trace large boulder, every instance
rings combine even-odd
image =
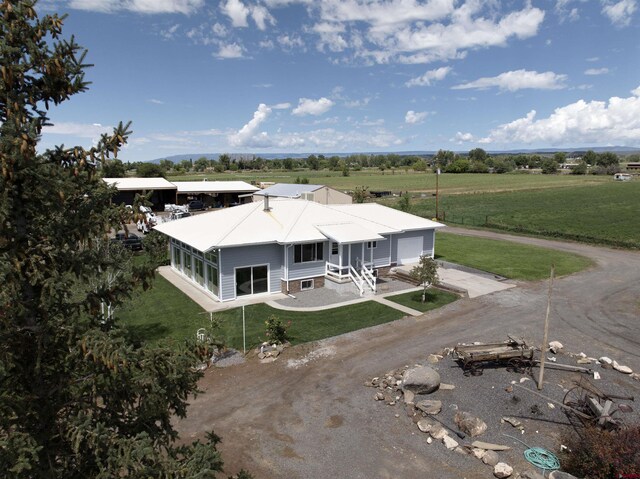
[[[440,384],[440,374],[432,368],[427,366],[410,368],[405,371],[402,382],[402,390],[408,390],[416,394],[429,394],[437,390]]]
[[[485,464],[493,467],[494,466],[499,462],[499,458],[497,453],[494,451],[488,450],[482,457],[482,462]]]
[[[477,417],[467,412],[459,412],[455,414],[454,420],[459,429],[467,434],[472,437],[478,436],[482,434],[486,431],[487,427],[486,423]]]

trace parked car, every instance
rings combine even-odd
[[[188,202],[189,210],[202,210],[206,209],[206,207],[204,203],[200,200],[193,200],[193,201]]]
[[[191,216],[189,212],[181,211],[176,211],[172,213],[171,212],[170,219],[174,220],[183,218]]]
[[[140,251],[143,249],[142,240],[139,236],[133,233],[129,233],[126,237],[124,233],[117,233],[112,241],[121,242],[124,247],[133,251]]]

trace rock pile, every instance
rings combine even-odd
[[[285,348],[289,346],[289,343],[275,344],[270,344],[264,341],[256,351],[258,357],[261,363],[269,363],[275,361]]]

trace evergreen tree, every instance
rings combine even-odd
[[[219,439],[211,433],[205,442],[178,446],[172,418],[186,416],[187,398],[196,391],[199,374],[192,369],[198,359],[189,349],[133,345],[118,320],[102,313],[105,304],[117,307],[136,285],[148,286],[153,265],[133,266],[112,280],[122,258],[116,254],[104,254],[107,232],[122,221],[125,209],[110,205],[114,191],[99,178],[97,166],[118,153],[130,133],[127,125],[120,124],[111,135],[104,135],[91,149],[57,147],[39,154],[36,149],[50,107],[86,90],[84,51],[73,39],[61,39],[64,16],[52,15],[38,18],[33,1],[5,0],[0,4],[0,279],[0,470],[3,476],[15,478],[214,477],[223,465],[215,446]]]

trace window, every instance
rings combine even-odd
[[[368,242],[367,243],[367,248],[370,249],[375,249],[377,246],[377,241],[370,241]]]
[[[332,242],[331,245],[331,254],[334,255],[338,255],[339,253],[339,247],[338,243],[334,242]]]
[[[203,286],[204,286],[204,265],[203,261],[197,258],[194,258],[195,268],[195,279],[197,283]]]
[[[207,274],[207,286],[210,291],[217,296],[219,292],[218,283],[218,269],[210,264],[206,264]]]
[[[180,270],[182,269],[181,264],[181,251],[178,247],[174,246],[173,248],[173,252],[174,266],[176,269]]]
[[[183,267],[184,267],[183,271],[190,279],[192,275],[192,258],[190,254],[185,251],[183,251]]]
[[[210,262],[215,265],[219,264],[218,263],[218,251],[211,251],[207,253],[205,253],[205,258]]]
[[[312,279],[308,279],[310,280],[302,280],[300,283],[300,289],[301,291],[314,289],[314,280]]]
[[[299,263],[308,262],[319,261],[323,260],[323,242],[315,243],[297,245],[294,246],[294,263]]]

